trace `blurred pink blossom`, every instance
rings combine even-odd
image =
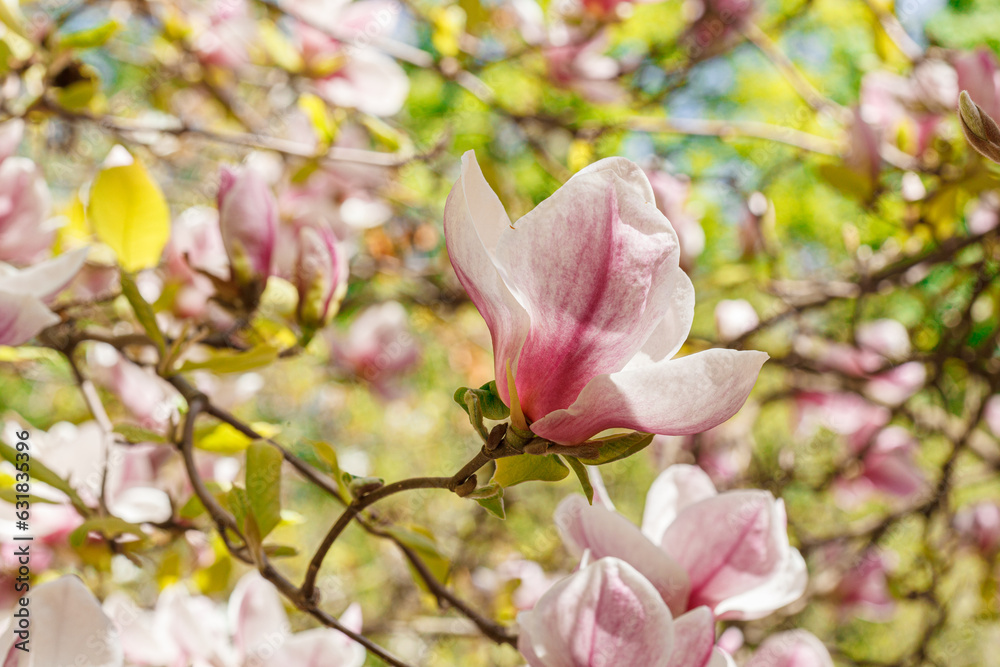
[[[878,549],[871,549],[863,554],[858,563],[844,574],[836,591],[836,595],[845,611],[862,616],[873,621],[885,621],[892,617],[895,607],[895,602],[888,588],[887,573],[892,569],[892,562]]]
[[[1000,547],[1000,504],[994,501],[982,501],[963,508],[957,512],[954,521],[954,526],[961,536],[985,555],[994,555]]]
[[[41,170],[31,159],[13,156],[22,138],[24,123],[19,118],[0,124],[0,261],[24,265],[36,262],[47,255],[53,243],[55,227],[49,223],[51,208],[51,195]]]
[[[803,630],[794,630],[774,635],[765,640],[743,667],[834,667],[834,663],[825,646],[812,634]]]
[[[337,365],[353,375],[385,390],[389,388],[388,383],[397,376],[411,369],[417,364],[420,354],[417,342],[409,328],[407,311],[399,302],[390,301],[367,308],[351,324],[346,335],[333,335],[332,358]]]
[[[675,176],[662,170],[648,170],[646,174],[654,193],[656,205],[668,220],[677,234],[680,247],[680,267],[690,273],[694,268],[696,260],[705,249],[705,234],[698,218],[687,208],[691,189],[690,178]]]
[[[20,270],[0,262],[0,345],[16,346],[27,342],[42,330],[59,322],[60,318],[45,305],[65,288],[82,267],[86,259],[88,248],[82,248]]]
[[[409,79],[395,60],[370,45],[373,37],[391,35],[401,10],[396,3],[383,0],[361,0],[357,2],[345,2],[341,0],[295,0],[288,4],[310,23],[296,22],[296,31],[307,67],[315,74],[318,92],[334,105],[352,108],[378,116],[391,116],[401,110],[409,93]],[[336,40],[330,33],[342,38]]]

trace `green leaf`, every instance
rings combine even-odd
[[[246,520],[250,513],[250,509],[248,495],[245,489],[234,485],[224,497],[225,504],[234,518],[237,525],[241,527],[245,526]]]
[[[123,534],[132,534],[142,539],[146,537],[140,526],[113,516],[108,516],[87,520],[72,532],[69,537],[69,543],[74,547],[80,547],[90,532],[98,532],[106,538],[112,539]]]
[[[260,539],[264,538],[280,523],[281,501],[281,469],[284,455],[275,447],[265,442],[255,442],[249,446],[247,453],[245,482],[249,506],[260,532]]]
[[[569,473],[568,469],[556,455],[541,455],[523,454],[515,456],[496,459],[496,471],[491,481],[504,487],[508,487],[528,481],[558,481],[564,479]]]
[[[132,424],[118,424],[114,426],[114,432],[120,435],[126,440],[131,443],[149,443],[164,444],[169,441],[161,434]]]
[[[450,569],[450,563],[440,552],[433,536],[416,527],[412,529],[400,526],[392,526],[385,531],[402,544],[416,553],[427,566],[436,579],[444,584],[447,580]],[[421,577],[414,572],[414,579],[423,590],[428,590]]]
[[[322,441],[312,441],[311,444],[315,450],[319,458],[330,466],[330,475],[336,482],[344,500],[349,502],[350,496],[348,488],[344,480],[343,475],[335,449],[327,443]]]
[[[122,292],[132,307],[137,319],[159,351],[161,356],[165,353],[166,343],[162,333],[158,327],[152,306],[142,297],[131,275],[122,269],[121,274]]]
[[[13,476],[0,472],[0,500],[13,504],[19,500],[16,496],[18,495],[14,487],[17,482]],[[27,500],[31,503],[40,503],[57,504],[59,502],[31,494],[27,494]],[[23,497],[19,499],[24,501],[23,494],[19,494]]]
[[[576,475],[590,504],[593,504],[594,490],[592,485],[585,465],[578,459],[571,456],[566,456],[565,461]]]
[[[277,359],[280,352],[278,347],[268,344],[260,344],[246,351],[228,350],[213,350],[207,359],[200,361],[186,361],[177,372],[184,372],[196,370],[208,370],[217,373],[242,373],[269,365]]]
[[[170,213],[162,192],[139,161],[135,161],[130,165],[111,167],[101,171],[92,185],[87,212],[97,237],[114,250],[123,269],[132,272],[157,265],[170,233]]]
[[[629,434],[615,435],[588,441],[584,444],[597,444],[600,448],[600,453],[595,459],[578,459],[586,465],[601,465],[629,457],[647,447],[653,440],[654,435],[639,432],[627,433]]]
[[[113,20],[109,20],[105,22],[90,28],[61,35],[58,41],[59,47],[65,49],[81,49],[92,48],[100,46],[107,42],[120,28],[119,24]]]
[[[263,548],[264,554],[271,558],[293,557],[299,554],[299,550],[293,546],[283,545],[264,545]]]
[[[467,496],[474,500],[491,514],[502,520],[506,518],[503,500],[504,491],[502,486],[494,482],[477,490]]]
[[[38,459],[32,456],[29,465],[30,475],[32,479],[46,484],[66,494],[76,509],[83,515],[89,515],[90,510],[69,483],[54,472]],[[4,442],[0,441],[0,455],[4,459],[17,466],[17,450]]]
[[[465,400],[465,392],[471,392],[479,398],[480,406],[484,417],[493,420],[502,420],[509,417],[510,411],[500,398],[495,380],[482,385],[479,389],[473,389],[462,387],[457,390],[453,398],[468,414],[469,410]]]

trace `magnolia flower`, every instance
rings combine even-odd
[[[954,526],[964,540],[972,544],[984,554],[990,555],[996,552],[1000,546],[1000,506],[994,501],[983,501],[963,508],[955,515]]]
[[[563,539],[578,553],[588,550],[594,558],[617,557],[631,563],[654,585],[674,615],[704,604],[721,618],[758,619],[799,598],[805,589],[807,572],[802,555],[788,543],[784,505],[768,492],[756,490],[734,491],[718,494],[709,477],[698,467],[680,464],[669,467],[654,482],[647,496],[641,530],[617,513],[599,505],[590,506],[582,495],[572,495],[560,503],[554,516]]]
[[[727,664],[727,656],[714,646],[714,618],[708,609],[700,607],[674,619],[655,587],[637,570],[626,562],[615,558],[601,558],[554,585],[544,594],[532,611],[521,613],[518,618],[520,629],[518,648],[531,667],[631,667],[642,664],[651,667],[722,667]]]
[[[295,270],[295,282],[298,293],[297,317],[303,327],[314,330],[324,327],[335,314],[347,290],[348,268],[346,258],[329,229],[306,226],[299,231],[299,247]]]
[[[866,552],[854,566],[844,574],[835,592],[843,611],[875,621],[886,621],[891,617],[895,609],[895,601],[888,588],[887,573],[892,568],[892,562],[881,550],[873,549]]]
[[[419,359],[419,350],[417,342],[408,327],[408,318],[405,308],[397,302],[392,301],[366,308],[351,324],[346,336],[336,337],[332,344],[332,357],[336,364],[353,375],[373,384],[376,388],[387,389],[386,382],[413,367]]]
[[[665,435],[701,432],[730,418],[745,401],[767,356],[763,352],[714,349],[672,360],[686,338],[693,318],[694,292],[691,282],[678,265],[679,251],[676,233],[657,207],[648,181],[639,166],[619,157],[602,160],[576,174],[552,196],[513,225],[485,179],[471,151],[463,157],[462,175],[447,198],[444,227],[449,255],[459,279],[491,329],[500,398],[509,405],[508,367],[521,405],[535,435],[563,444],[578,444],[608,427],[628,428]]]
[[[277,203],[269,186],[263,177],[256,169],[249,167],[236,171],[224,167],[221,172],[218,202],[222,240],[232,268],[233,276],[240,285],[253,285],[262,292],[263,286],[272,271],[272,256],[275,244],[277,220]]]
[[[46,302],[60,292],[80,270],[86,260],[87,248],[81,248],[19,271],[11,266],[0,263],[0,345],[16,346],[27,342],[42,330],[59,322],[60,318],[46,306]]]
[[[1000,69],[995,54],[987,48],[982,47],[972,52],[963,54],[955,58],[952,64],[957,74],[957,85],[959,90],[966,90],[987,114],[995,118],[1000,116]]]
[[[903,498],[910,497],[924,489],[927,478],[913,459],[918,447],[916,439],[905,429],[899,426],[890,426],[880,430],[871,443],[857,441],[851,442],[853,456],[863,455],[860,461],[861,471],[856,478],[837,482],[836,491],[842,505],[853,506],[864,500],[874,491]]]
[[[315,76],[318,93],[337,106],[347,107],[378,116],[390,116],[402,109],[409,92],[409,81],[403,69],[390,57],[378,51],[371,43],[374,37],[391,35],[401,10],[397,3],[378,0],[363,0],[359,2],[344,2],[340,0],[293,0],[288,4],[307,22],[296,22],[295,27],[308,71]]]
[[[50,193],[42,172],[34,162],[24,157],[13,157],[23,137],[24,121],[20,119],[13,119],[0,124],[0,261],[28,264],[41,258],[51,248],[54,238],[54,227],[47,224],[51,205]]]
[[[179,664],[211,665],[217,667],[359,667],[365,663],[365,649],[341,633],[326,627],[293,634],[280,597],[274,586],[254,571],[240,579],[230,598],[227,611],[205,596],[191,596],[183,586],[173,584],[161,593],[154,610],[139,609],[123,594],[114,594],[105,602],[105,610],[118,627],[125,656],[130,664],[145,667],[172,667]],[[345,627],[360,633],[361,625],[360,607],[351,605],[340,620]]]
[[[664,215],[671,223],[678,236],[680,247],[680,266],[689,273],[694,267],[695,261],[705,249],[705,233],[697,217],[689,211],[687,205],[690,194],[691,184],[689,178],[676,176],[664,171],[655,170],[646,172],[654,193],[657,206]]]
[[[216,0],[211,8],[210,14],[206,18],[208,23],[196,38],[194,46],[203,63],[229,69],[237,69],[249,63],[248,47],[257,39],[256,23],[249,14],[245,0]],[[198,16],[191,11],[188,15]]]
[[[123,655],[111,621],[103,612],[99,602],[78,577],[67,575],[31,588],[30,596],[30,635],[17,636],[18,622],[7,614],[2,623],[7,626],[3,634],[3,665],[20,665],[28,667],[50,667],[66,665],[86,665],[90,667],[122,667]],[[15,643],[27,638],[28,653],[16,648]]]
[[[743,667],[834,667],[834,664],[825,646],[812,634],[803,630],[793,630],[774,635],[765,640],[757,650],[751,659],[745,663]]]

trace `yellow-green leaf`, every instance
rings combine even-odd
[[[245,372],[269,365],[276,360],[280,351],[278,347],[268,344],[262,344],[245,351],[233,350],[213,350],[208,358],[202,361],[187,361],[180,367],[179,372],[185,372],[195,370],[207,370],[219,373],[238,373]]]
[[[59,38],[59,47],[66,49],[74,48],[81,49],[92,48],[100,46],[107,42],[119,29],[119,24],[113,20],[109,20],[105,22],[90,28],[61,35]]]
[[[132,272],[151,267],[156,265],[169,238],[170,230],[170,213],[162,192],[141,164],[137,161],[132,164],[107,168],[99,173],[92,186],[87,213],[97,237],[114,250],[123,269]]]
[[[564,479],[569,473],[568,469],[556,455],[543,455],[523,454],[516,456],[501,458],[496,461],[497,467],[491,482],[507,487],[529,481],[558,481]]]
[[[260,539],[264,538],[281,522],[281,469],[284,455],[275,447],[265,442],[255,442],[247,449],[246,473],[245,478],[246,490],[250,508],[260,532]]]
[[[158,327],[152,306],[142,297],[131,275],[125,271],[121,271],[121,280],[122,292],[132,307],[137,319],[157,348],[162,356],[166,350],[166,343],[162,333]]]

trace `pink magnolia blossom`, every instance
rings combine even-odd
[[[872,378],[867,384],[865,390],[868,395],[880,402],[891,405],[898,405],[903,403],[920,390],[925,385],[927,373],[925,365],[921,362],[913,361],[899,365]]]
[[[60,292],[80,270],[86,259],[88,249],[82,248],[20,270],[0,262],[0,345],[20,345],[28,341],[42,330],[59,322],[60,318],[45,305]]]
[[[373,384],[377,388],[388,390],[387,382],[410,369],[418,362],[420,354],[417,342],[409,328],[408,316],[404,307],[397,302],[392,301],[366,308],[351,324],[345,336],[335,336],[332,345],[332,358],[337,365],[355,376]]]
[[[238,69],[249,62],[249,48],[257,38],[256,23],[249,14],[245,0],[216,0],[211,8],[207,24],[195,40],[194,47],[201,60],[207,64],[230,69]]]
[[[989,115],[994,118],[1000,117],[1000,66],[994,53],[987,48],[981,47],[972,52],[963,54],[955,58],[952,63],[957,74],[958,90],[966,90],[974,101]]]
[[[955,528],[966,541],[972,544],[982,553],[988,555],[995,554],[1000,546],[1000,504],[993,501],[984,501],[962,508],[956,515],[954,521]]]
[[[674,228],[680,245],[680,267],[689,272],[694,268],[695,262],[705,249],[705,234],[699,220],[688,208],[691,186],[689,178],[676,176],[661,170],[651,170],[646,173],[655,196],[657,206]]]
[[[86,665],[90,667],[122,667],[123,655],[111,621],[102,610],[99,602],[78,577],[67,575],[32,587],[30,594],[30,622],[29,653],[15,648],[14,642],[20,640],[11,626],[10,614],[6,614],[3,623],[7,626],[3,633],[2,650],[3,664],[27,667],[53,667],[59,665]]]
[[[834,664],[825,646],[812,634],[803,630],[794,630],[774,635],[765,640],[750,659],[745,663],[743,667],[834,667]]]
[[[401,9],[396,3],[382,0],[362,0],[358,2],[346,2],[342,0],[295,0],[288,4],[313,25],[297,21],[296,30],[307,66],[317,77],[316,82],[318,93],[335,105],[352,108],[378,116],[392,116],[403,107],[409,92],[409,79],[395,60],[379,51],[371,45],[373,37],[391,35]],[[342,39],[335,39],[330,33],[337,34]]]
[[[638,569],[656,588],[674,615],[704,604],[721,618],[758,619],[799,598],[806,588],[806,565],[799,552],[788,544],[784,504],[765,491],[733,491],[719,494],[706,474],[695,466],[678,464],[661,473],[647,495],[641,530],[617,513],[599,505],[589,506],[585,498],[576,494],[565,499],[556,509],[556,522],[565,542],[579,554],[588,550],[594,558],[613,557],[624,559]]]
[[[902,498],[912,497],[926,487],[926,476],[913,459],[918,447],[916,439],[905,429],[899,426],[890,426],[879,431],[871,444],[858,442],[853,443],[854,454],[861,455],[861,474],[850,480],[839,481],[836,488],[841,505],[853,506],[866,499],[874,492],[878,492]]]
[[[348,268],[345,254],[330,231],[324,228],[305,226],[299,231],[299,248],[295,272],[295,283],[298,293],[297,317],[302,326],[311,329],[319,329],[326,325],[335,314],[347,290]]]
[[[13,156],[22,138],[24,123],[19,118],[0,124],[0,261],[29,264],[38,260],[48,253],[54,240],[54,227],[48,224],[51,206],[51,196],[42,172],[34,162],[27,158]]]
[[[271,274],[277,223],[277,204],[271,189],[261,173],[252,167],[245,167],[238,171],[223,167],[221,172],[218,199],[221,236],[231,265],[233,277],[242,285],[256,284],[263,291],[263,284]]]
[[[531,667],[631,667],[639,664],[654,667],[724,667],[727,657],[714,646],[714,618],[707,608],[699,607],[675,619],[655,588],[640,572],[625,561],[615,558],[600,558],[555,585],[542,596],[533,610],[519,614],[520,635],[518,647]]]
[[[173,585],[161,592],[154,610],[138,609],[124,594],[113,594],[105,603],[105,611],[115,621],[128,664],[144,667],[171,667],[190,664],[223,667],[361,667],[365,660],[364,648],[336,630],[320,628],[293,634],[281,599],[275,587],[254,571],[240,579],[230,598],[227,611],[207,597],[190,595],[182,585]],[[361,626],[360,608],[353,604],[340,619],[347,628],[360,632]]]
[[[693,318],[694,289],[679,265],[678,241],[669,221],[655,208],[653,192],[642,170],[621,157],[602,160],[576,174],[564,186],[514,225],[484,178],[472,151],[464,155],[462,175],[450,193],[445,209],[445,233],[449,255],[457,275],[491,330],[500,397],[509,404],[507,368],[511,367],[521,405],[535,435],[564,444],[575,445],[605,429],[615,427],[665,434],[701,432],[730,418],[746,400],[767,354],[714,349],[672,360],[686,338]]]
[[[517,587],[511,593],[511,602],[517,610],[531,610],[538,601],[556,582],[564,577],[566,573],[548,574],[537,562],[521,558],[515,558],[502,562],[496,569],[479,568],[473,575],[473,582],[479,588],[493,595],[510,584],[516,583]]]
[[[996,394],[988,398],[983,410],[983,418],[987,426],[995,436],[1000,437],[1000,394]]]
[[[604,55],[608,41],[606,35],[600,33],[595,37],[585,40],[568,41],[548,46],[544,51],[549,67],[550,77],[555,84],[578,92],[587,99],[596,103],[607,103],[621,100],[625,94],[616,80],[620,72],[620,64],[611,57]]]
[[[885,621],[892,617],[895,607],[895,601],[888,588],[887,575],[893,565],[890,559],[880,551],[874,549],[865,553],[859,561],[843,575],[835,593],[840,602],[844,612],[862,616],[873,621]]]

